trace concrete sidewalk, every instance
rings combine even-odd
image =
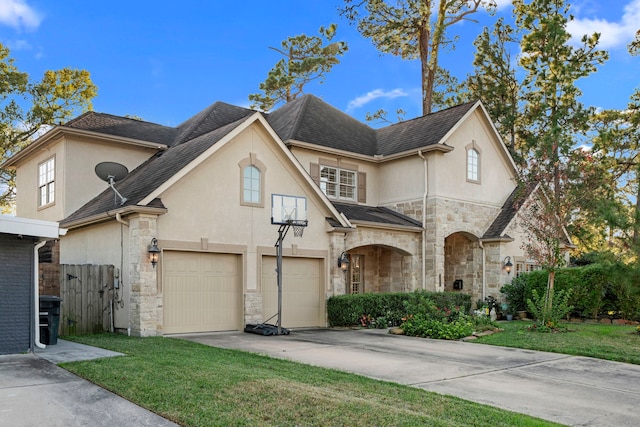
[[[435,340],[391,335],[385,330],[293,330],[291,335],[265,336],[243,333],[222,333],[175,336],[212,346],[242,350],[323,367],[338,369],[388,381],[400,383],[489,405],[572,426],[600,426],[635,427],[640,425],[640,412],[637,405],[640,400],[640,366],[589,358],[452,341]]]
[[[37,354],[0,355],[0,426],[25,427],[44,426],[48,427],[121,426],[175,426],[177,425],[161,417],[91,383],[59,367],[52,362],[58,363],[68,361],[86,360],[120,355],[117,353],[58,339],[58,344],[42,350],[38,349]]]

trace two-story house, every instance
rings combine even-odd
[[[283,214],[282,196],[295,196],[302,201],[297,212],[309,221],[302,237],[286,236],[283,243],[282,290],[282,324],[288,328],[326,326],[326,299],[333,295],[362,292],[435,291],[457,291],[471,294],[474,302],[488,295],[499,296],[499,288],[510,278],[505,264],[526,265],[515,220],[516,167],[480,102],[469,103],[379,129],[369,127],[309,94],[268,114],[217,102],[175,128],[91,111],[48,132],[3,165],[17,170],[17,215],[59,222],[68,232],[60,241],[60,259],[63,264],[114,264],[117,287],[113,307],[114,327],[139,335],[228,330],[241,330],[245,324],[265,321],[277,312],[276,249],[279,228],[272,218]],[[130,172],[111,187],[94,173],[95,166],[106,161],[122,164]],[[157,262],[150,263],[149,247],[160,250]]]

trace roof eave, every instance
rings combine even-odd
[[[396,224],[389,224],[369,221],[359,220],[350,220],[351,223],[355,225],[364,227],[380,229],[389,230],[401,231],[416,232],[422,232],[424,227],[416,226],[408,226]]]
[[[166,208],[132,205],[104,212],[87,217],[72,221],[66,222],[64,220],[60,223],[67,229],[75,229],[107,221],[115,218],[117,214],[124,215],[129,215],[135,213],[139,213],[157,215],[161,215],[168,212],[167,208]]]
[[[141,147],[146,148],[151,148],[160,151],[166,150],[169,147],[165,144],[112,135],[98,132],[72,128],[60,125],[58,125],[20,151],[3,163],[0,167],[5,168],[15,168],[20,161],[28,157],[33,152],[37,150],[43,146],[64,136],[75,136],[93,139],[103,142],[112,142]]]

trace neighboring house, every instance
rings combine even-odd
[[[43,245],[47,239],[55,239],[59,237],[59,229],[58,224],[54,222],[20,218],[0,214],[0,355],[4,354],[21,353],[34,349],[35,345],[39,344],[39,317],[37,264],[38,260],[38,248]]]
[[[278,227],[271,224],[273,194],[306,197],[308,225],[299,239],[288,233],[283,244],[283,327],[314,327],[326,325],[325,301],[330,296],[354,292],[457,291],[471,294],[474,302],[490,294],[499,297],[499,289],[510,277],[504,266],[508,256],[514,265],[526,262],[514,220],[515,210],[516,167],[480,102],[473,102],[375,130],[309,94],[268,114],[217,102],[175,128],[92,111],[53,129],[3,164],[17,171],[17,213],[22,216],[57,221],[70,232],[60,241],[60,259],[63,264],[113,264],[119,279],[114,313],[115,327],[137,335],[243,329],[244,324],[265,321],[277,312],[275,261]],[[103,161],[120,162],[131,171],[114,186],[125,201],[94,174],[94,166]],[[157,266],[150,264],[148,250],[153,238],[161,250]],[[337,265],[343,252],[350,261],[347,272]]]

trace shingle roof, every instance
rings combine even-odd
[[[528,187],[518,186],[513,191],[502,206],[501,211],[482,237],[482,239],[491,239],[507,237],[504,233],[507,227],[515,217],[524,200],[530,195],[534,187],[526,188]]]
[[[195,138],[186,144],[177,145],[158,153],[128,174],[126,178],[116,183],[115,187],[127,200],[122,206],[115,200],[113,191],[109,188],[105,189],[102,193],[83,206],[61,222],[61,227],[68,223],[122,207],[136,205],[174,175],[205,151],[242,123],[242,119]]]
[[[164,144],[169,145],[173,142],[177,133],[177,129],[139,120],[90,111],[66,123],[64,127],[86,130],[105,134]]]
[[[306,95],[264,116],[283,142],[294,140],[364,155],[391,154],[439,143],[443,138],[476,103],[469,103],[381,129],[375,130],[312,95]],[[67,123],[66,127],[81,129],[145,141],[161,143],[170,147],[166,150],[158,153],[134,170],[123,180],[115,184],[116,189],[128,199],[123,206],[136,205],[179,171],[249,117],[255,111],[217,101],[175,128],[102,113],[88,112]],[[418,223],[385,208],[339,204],[355,219],[399,225],[422,226]],[[62,225],[121,207],[114,200],[113,190],[106,190],[62,221]]]
[[[343,213],[350,221],[362,221],[392,225],[412,227],[422,227],[422,223],[418,221],[385,207],[377,207],[343,203],[333,202],[333,204],[339,212]]]
[[[439,143],[442,139],[462,118],[477,102],[470,102],[464,104],[433,113],[425,116],[391,125],[377,130],[378,146],[376,154],[383,155],[388,155],[401,152],[428,146]]]
[[[301,141],[327,147],[371,156],[376,154],[376,137],[375,130],[312,95],[305,95],[300,98],[286,104],[267,116],[267,120],[282,141],[294,140]]]
[[[370,156],[394,154],[439,143],[443,138],[477,102],[471,102],[414,119],[395,124],[376,130],[333,107],[313,95],[306,95],[289,103],[268,115],[267,120],[283,141],[294,140]]]

